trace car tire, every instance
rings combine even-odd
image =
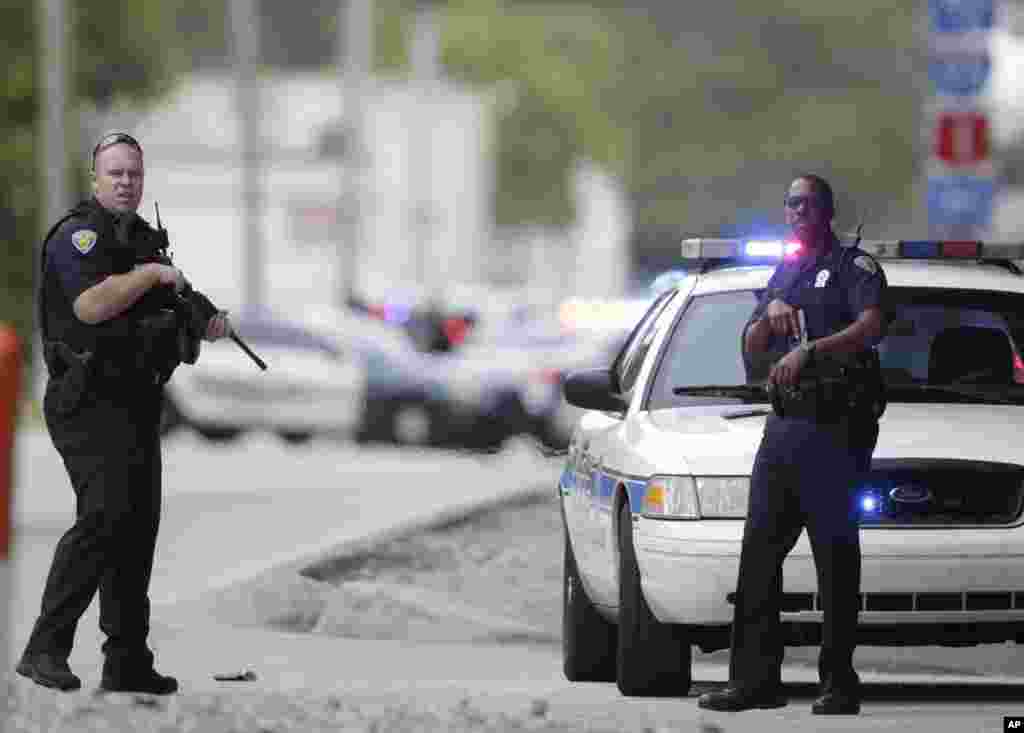
[[[205,439],[211,442],[229,442],[238,438],[243,431],[239,428],[227,426],[203,425],[196,424],[195,427],[196,431]]]
[[[566,679],[573,682],[587,681],[610,682],[616,680],[616,665],[617,631],[615,625],[602,617],[594,607],[587,596],[580,579],[567,530],[564,534],[563,591],[563,618],[562,641],[563,669]]]
[[[619,511],[618,533],[619,545],[619,604],[616,682],[621,694],[628,696],[687,696],[692,680],[692,648],[688,637],[682,629],[661,623],[654,617],[643,595],[633,540],[633,519],[629,504],[624,502]]]
[[[307,443],[311,440],[313,436],[311,432],[307,431],[280,431],[278,434],[283,441],[291,445],[299,445]]]
[[[555,454],[563,452],[567,449],[571,436],[559,427],[553,417],[548,417],[541,422],[539,427],[535,428],[534,434],[543,450]]]

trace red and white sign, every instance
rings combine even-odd
[[[946,111],[938,114],[935,125],[933,155],[948,165],[953,166],[973,165],[988,160],[991,152],[991,132],[987,116],[977,112]]]

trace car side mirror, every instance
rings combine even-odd
[[[563,384],[563,392],[568,403],[579,408],[605,411],[624,412],[627,407],[627,403],[616,391],[611,369],[605,368],[572,371],[566,378]]]

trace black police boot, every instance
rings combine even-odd
[[[42,653],[23,657],[16,666],[16,672],[38,684],[46,687],[66,691],[78,690],[81,686],[81,679],[72,673],[65,658],[55,655]]]
[[[735,712],[757,708],[767,709],[785,707],[788,703],[780,688],[774,687],[761,690],[747,690],[730,686],[722,690],[705,693],[699,697],[697,703],[700,708],[718,711]]]
[[[104,692],[125,692],[164,695],[172,694],[178,691],[178,681],[173,677],[159,674],[152,667],[117,670],[110,669],[105,663],[102,675],[100,689]]]

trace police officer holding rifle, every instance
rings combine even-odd
[[[229,317],[191,287],[181,271],[166,258],[167,233],[151,227],[136,214],[143,194],[144,171],[142,146],[131,135],[115,133],[102,138],[93,150],[93,197],[82,202],[52,227],[42,247],[38,319],[48,376],[43,405],[48,432],[65,465],[76,497],[76,520],[57,545],[43,594],[41,611],[15,671],[41,685],[62,690],[76,690],[82,682],[67,666],[78,621],[98,591],[100,608],[99,624],[105,635],[101,690],[166,694],[177,691],[176,679],[157,673],[147,639],[150,626],[149,588],[161,508],[161,452],[159,431],[164,385],[179,365],[197,361],[201,339],[212,341],[234,334]]]
[[[820,696],[811,707],[814,714],[857,714],[860,709],[860,681],[853,667],[861,563],[856,482],[869,468],[884,402],[876,345],[884,335],[883,301],[886,287],[885,275],[876,260],[855,246],[843,246],[833,232],[834,198],[831,186],[820,176],[805,174],[792,181],[785,198],[785,219],[801,246],[799,253],[780,262],[741,336],[748,369],[767,356],[780,356],[766,377],[776,414],[769,415],[752,472],[748,513],[743,536],[732,633],[729,682],[725,689],[700,696],[699,707],[723,711],[781,707],[787,702],[782,693],[781,672],[784,648],[780,615],[783,561],[806,526],[817,571],[824,630],[819,658]]]

